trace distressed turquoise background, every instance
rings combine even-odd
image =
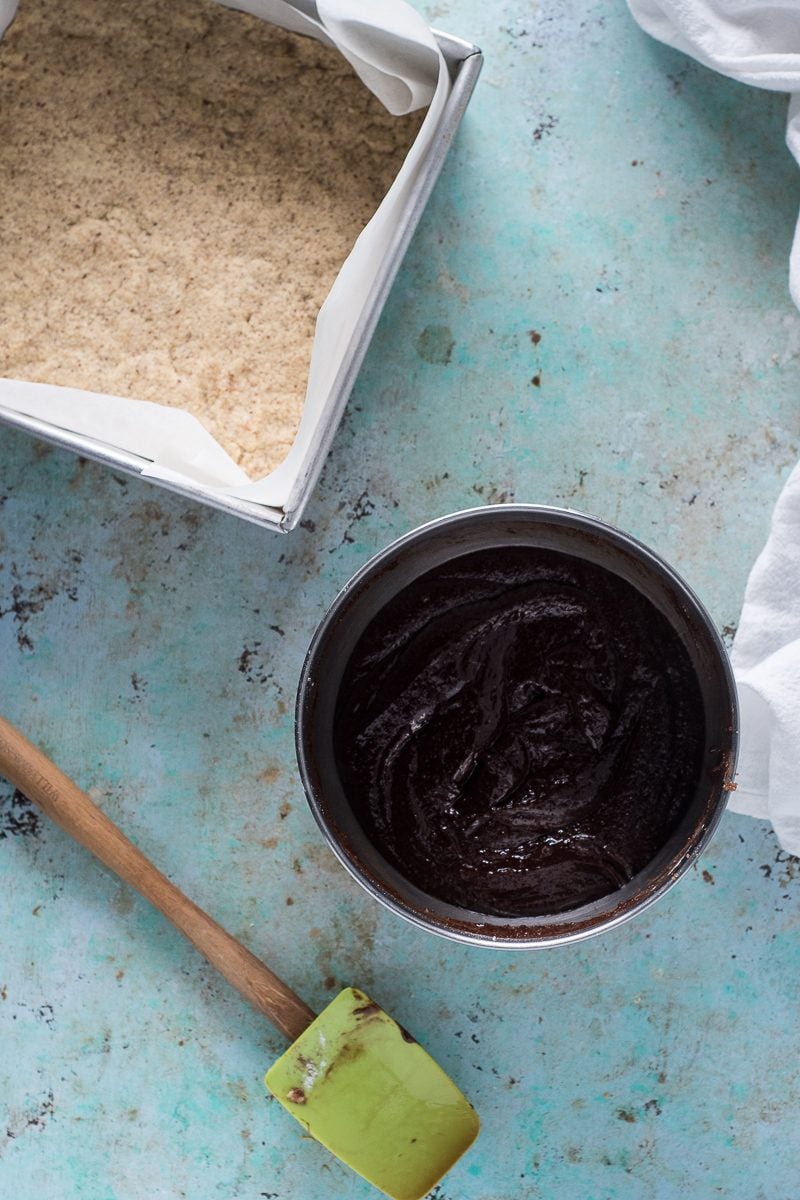
[[[506,499],[569,504],[618,523],[654,546],[687,576],[730,639],[747,577],[785,474],[800,454],[800,322],[786,291],[787,256],[800,195],[800,176],[783,145],[784,98],[733,84],[646,40],[621,4],[458,0],[426,6],[433,23],[482,44],[487,64],[466,121],[399,278],[304,525],[285,540],[4,431],[0,435],[0,655],[3,710],[90,791],[169,875],[319,1006],[344,982],[364,986],[419,1037],[475,1101],[485,1124],[479,1144],[434,1193],[438,1200],[677,1200],[686,1196],[795,1200],[800,1193],[799,871],[763,825],[729,814],[699,868],[638,921],[582,946],[525,955],[451,946],[382,911],[343,873],[321,840],[296,782],[291,711],[301,659],[315,624],[338,588],[373,551],[418,522],[466,505]],[[0,785],[0,1195],[5,1200],[324,1200],[375,1194],[312,1142],[264,1093],[260,1078],[283,1044],[159,917]]]

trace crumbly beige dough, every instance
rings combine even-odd
[[[22,0],[16,18],[0,44],[0,376],[46,382],[180,406],[195,414],[253,478],[263,475],[284,458],[300,420],[316,314],[350,248],[387,190],[416,134],[420,118],[395,118],[386,113],[337,52],[206,0]]]

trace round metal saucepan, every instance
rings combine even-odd
[[[311,809],[331,848],[351,875],[378,901],[420,927],[462,942],[523,949],[567,944],[609,930],[646,908],[673,885],[696,860],[713,833],[723,811],[735,768],[738,728],[736,693],[727,653],[704,607],[674,570],[655,553],[630,536],[591,517],[566,509],[517,504],[488,506],[450,514],[413,530],[374,556],[341,590],[315,633],[303,667],[297,699],[296,730],[299,767]],[[673,626],[690,658],[701,690],[705,720],[705,748],[695,792],[680,824],[653,860],[628,883],[605,897],[569,911],[551,915],[512,918],[492,916],[446,903],[414,886],[380,855],[360,827],[338,775],[333,748],[333,726],[345,666],[362,632],[388,600],[421,575],[447,561],[478,550],[505,546],[548,548],[588,560],[624,578],[648,598]]]

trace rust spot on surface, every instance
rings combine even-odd
[[[131,891],[123,885],[115,893],[111,900],[111,904],[117,912],[124,916],[133,911],[135,904],[135,898]]]
[[[9,800],[0,802],[0,841],[10,836],[27,836],[38,837],[41,830],[41,822],[39,814],[28,799],[18,790],[14,790]]]
[[[451,362],[455,341],[451,331],[448,326],[432,324],[425,327],[416,339],[415,348],[418,355],[425,362],[436,365],[447,365]]]
[[[552,133],[558,122],[557,118],[547,113],[533,130],[533,138],[534,142],[541,142],[542,138]]]
[[[302,1104],[306,1104],[306,1097],[304,1092],[301,1088],[295,1087],[290,1089],[286,1097],[291,1103]]]
[[[636,1123],[637,1119],[635,1115],[631,1110],[625,1109],[618,1109],[616,1115],[618,1119],[627,1123]]]
[[[714,886],[715,880],[712,874],[705,868],[702,872],[702,877],[705,882]]]
[[[528,330],[528,335],[533,345],[537,345],[542,341],[542,336],[540,332],[534,329]]]

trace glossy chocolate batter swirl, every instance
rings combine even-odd
[[[697,681],[686,653],[667,620],[633,586],[603,568],[555,551],[521,547],[473,552],[428,573],[404,589],[373,619],[354,649],[340,689],[335,728],[335,754],[342,781],[366,833],[388,861],[424,891],[454,904],[497,916],[529,916],[566,911],[616,890],[647,865],[671,834],[690,801],[699,775],[704,739],[703,706]]]

